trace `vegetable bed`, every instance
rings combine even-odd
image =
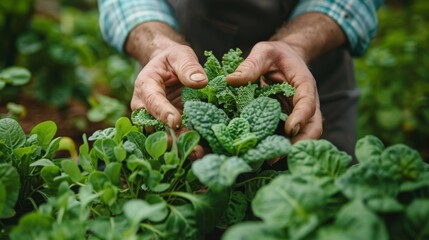
[[[351,157],[326,140],[305,140],[292,145],[286,137],[276,134],[277,126],[287,118],[275,96],[280,93],[287,97],[294,95],[294,89],[286,83],[260,87],[257,83],[235,88],[226,85],[225,76],[234,70],[242,60],[239,49],[226,53],[220,62],[209,52],[204,66],[209,78],[208,86],[200,90],[184,89],[182,96],[184,107],[183,126],[190,130],[178,136],[144,110],[134,112],[130,118],[119,118],[114,127],[101,129],[90,136],[83,135],[83,144],[76,150],[68,137],[56,137],[57,125],[51,121],[41,122],[26,134],[18,122],[10,118],[0,119],[0,239],[223,239],[228,240],[247,239],[429,239],[429,165],[423,161],[418,152],[402,144],[385,147],[377,137],[369,135],[359,140],[356,146],[357,164],[350,166]],[[192,152],[198,144],[210,150],[203,158],[191,161]],[[270,168],[266,161],[277,159],[277,166],[285,165],[284,169]],[[71,157],[59,157],[64,150]]]

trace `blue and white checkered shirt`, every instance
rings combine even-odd
[[[291,17],[297,16],[306,12],[320,12],[329,16],[337,22],[344,32],[348,40],[351,53],[355,56],[363,55],[368,47],[371,40],[376,34],[378,24],[376,12],[377,8],[382,4],[382,0],[300,0],[293,12]],[[178,25],[174,16],[172,8],[166,0],[98,0],[100,15],[100,26],[104,39],[111,45],[120,51],[123,51],[124,44],[127,37],[133,28],[142,23],[148,21],[161,21],[177,29]]]

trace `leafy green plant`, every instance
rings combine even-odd
[[[360,137],[370,134],[378,136],[385,144],[390,145],[397,143],[404,143],[418,150],[423,156],[425,160],[429,162],[429,153],[425,143],[429,141],[429,129],[427,123],[429,119],[429,85],[428,78],[429,58],[427,54],[422,54],[429,50],[429,34],[426,29],[429,22],[427,12],[429,8],[428,2],[423,0],[416,0],[400,7],[387,4],[379,10],[378,15],[380,24],[378,33],[367,53],[364,57],[356,60],[357,78],[362,94],[359,107],[359,133]]]
[[[429,211],[429,165],[423,161],[418,152],[402,144],[398,144],[385,148],[381,141],[373,136],[368,136],[359,140],[356,146],[356,153],[359,163],[348,169],[351,157],[335,148],[332,144],[324,140],[305,140],[293,145],[288,157],[288,167],[290,172],[282,174],[258,191],[252,202],[252,211],[262,220],[241,223],[229,228],[222,239],[258,239],[262,236],[267,239],[426,239],[429,235],[428,227]],[[421,208],[421,212],[417,212],[417,208]]]
[[[31,162],[30,169],[40,180],[36,191],[43,194],[45,201],[37,203],[34,210],[20,217],[17,223],[5,223],[0,235],[15,239],[203,239],[214,234],[221,235],[217,230],[226,231],[221,239],[428,239],[429,199],[429,165],[423,162],[418,152],[402,144],[385,147],[381,140],[373,136],[364,137],[356,144],[356,156],[359,163],[350,167],[351,157],[326,140],[303,140],[291,146],[288,139],[275,133],[278,124],[286,118],[278,101],[270,96],[279,93],[275,88],[267,88],[254,84],[252,88],[255,94],[241,104],[225,104],[216,93],[204,89],[191,92],[204,97],[185,100],[183,126],[188,126],[188,131],[178,136],[170,129],[143,109],[132,113],[131,119],[124,117],[118,119],[114,126],[97,131],[87,138],[84,134],[78,153],[78,163],[69,158],[55,159],[53,153],[67,145],[54,138],[52,122],[38,124],[27,137],[13,119],[1,120],[0,135],[1,159],[8,162],[0,164],[0,207],[0,217],[10,217],[16,209],[12,204],[20,198],[9,182],[18,179],[23,187],[22,173],[28,171],[26,164],[13,165],[14,162]],[[215,73],[221,76],[234,69],[226,66],[230,63],[236,66],[243,59],[231,52]],[[280,162],[287,161],[287,169],[267,170],[262,167],[265,161],[278,158]],[[189,157],[197,145],[205,145],[211,152],[192,162]],[[241,98],[237,88],[227,87],[236,99]],[[275,94],[260,94],[268,89]],[[230,106],[238,112],[228,112]],[[212,73],[207,67],[208,76]]]
[[[0,219],[5,219],[14,217],[16,213],[22,214],[35,208],[49,196],[49,192],[42,191],[43,181],[41,177],[41,170],[39,166],[48,162],[52,162],[55,157],[55,153],[59,150],[60,137],[54,138],[57,130],[56,124],[51,121],[42,122],[34,127],[28,135],[26,135],[17,121],[10,118],[0,119],[0,161],[2,174],[2,178],[0,182],[1,201],[0,206],[1,211]]]
[[[242,53],[240,49],[232,49],[223,55],[221,63],[210,51],[206,51],[207,60],[204,65],[204,69],[208,77],[208,84],[205,88],[199,89],[193,89],[186,87],[183,89],[181,97],[184,104],[188,101],[194,100],[211,103],[220,108],[230,117],[234,117],[239,115],[244,107],[250,103],[254,99],[258,97],[269,96],[280,93],[287,97],[293,96],[295,90],[292,86],[285,82],[265,86],[261,87],[259,78],[255,83],[239,87],[233,87],[228,85],[225,79],[226,76],[234,71],[243,60],[241,56]]]

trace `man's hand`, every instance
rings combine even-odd
[[[284,24],[270,40],[269,42],[261,42],[255,45],[251,52],[244,62],[239,66],[235,73],[228,76],[227,80],[230,84],[239,85],[255,80],[261,75],[265,76],[271,81],[280,82],[287,81],[297,89],[292,101],[293,109],[285,124],[285,133],[291,137],[293,142],[303,139],[312,139],[319,138],[322,133],[322,117],[320,109],[320,105],[315,80],[306,65],[312,60],[324,53],[347,44],[346,38],[339,25],[330,17],[321,13],[314,12],[310,12],[301,15]]]
[[[293,98],[293,111],[289,116],[285,124],[285,133],[291,137],[293,142],[303,139],[316,139],[320,137],[322,133],[322,118],[320,110],[319,101],[315,80],[312,75],[303,59],[293,48],[283,41],[271,41],[267,42],[261,42],[255,45],[248,56],[242,64],[237,68],[235,72],[227,76],[227,80],[230,85],[242,85],[259,78],[259,76],[264,75],[268,81],[281,82],[287,82],[297,89]]]
[[[207,85],[207,77],[194,52],[185,42],[182,37],[167,25],[159,22],[148,22],[141,25],[131,32],[126,44],[126,51],[137,59],[143,67],[136,80],[131,105],[132,111],[143,108],[148,110],[153,116],[168,124],[171,128],[176,129],[181,125],[181,115],[179,111],[181,108],[181,89],[185,86],[196,88],[201,88]]]
[[[182,109],[181,102],[181,89],[185,86],[193,88],[199,88],[204,87],[207,83],[207,78],[194,52],[188,46],[182,45],[177,45],[165,49],[157,53],[140,72],[135,82],[134,92],[131,102],[131,108],[134,110],[142,108],[146,109],[155,117],[168,124],[171,128],[176,129],[181,125],[181,115],[178,109]]]

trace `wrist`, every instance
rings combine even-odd
[[[125,52],[133,57],[138,60],[140,64],[145,65],[151,59],[164,49],[180,45],[187,45],[187,44],[183,37],[167,24],[160,22],[146,22],[139,25],[131,31],[126,41],[125,46]]]
[[[322,54],[346,44],[346,38],[340,27],[335,21],[325,14],[314,12],[309,12],[301,15],[292,20],[281,27],[272,38],[271,40],[282,41],[286,43],[298,53],[306,63],[316,58]]]

